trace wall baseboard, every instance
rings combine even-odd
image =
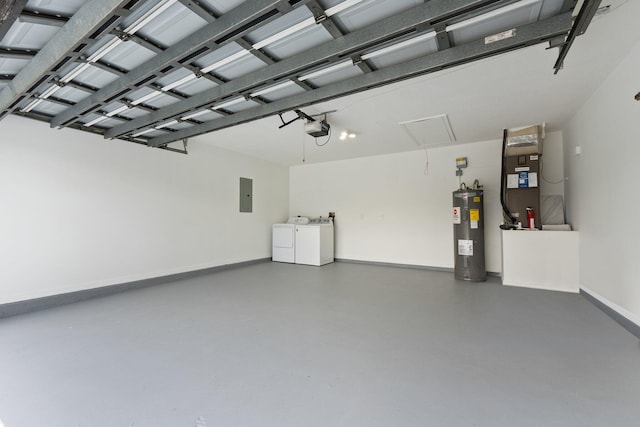
[[[78,302],[157,285],[204,275],[212,273],[271,261],[271,257],[223,265],[146,279],[94,288],[14,302],[10,303],[0,304],[0,319]],[[335,258],[336,262],[403,268],[407,268],[454,273],[454,268],[381,262],[345,259]],[[499,277],[501,273],[493,272],[487,272],[487,276]]]
[[[441,267],[407,264],[393,263],[374,261],[357,260],[349,259],[335,258],[335,262],[340,262],[369,265],[391,267],[418,269],[445,272],[454,273],[454,268]],[[500,277],[501,273],[497,272],[487,272],[488,276],[496,277]]]
[[[588,288],[580,287],[580,294],[582,295],[593,304],[635,336],[640,339],[640,320],[632,313],[620,306],[605,298]]]
[[[375,261],[357,260],[351,259],[335,258],[335,262],[351,263],[356,264],[370,265],[374,266],[395,267],[402,268],[421,269],[435,271],[451,272],[451,273],[455,272],[453,268],[437,267],[409,264],[392,263],[386,262]]]
[[[115,294],[131,290],[138,289],[190,278],[264,262],[271,261],[271,257],[223,265],[157,277],[112,285],[43,297],[3,304],[0,304],[0,319],[59,306]]]

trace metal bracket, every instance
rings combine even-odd
[[[113,34],[121,40],[125,42],[131,40],[132,36],[131,35],[120,30],[113,30],[112,33]]]
[[[329,17],[325,14],[319,14],[321,15],[314,16],[316,25],[317,24],[319,24],[327,20],[328,18]]]
[[[433,27],[436,32],[436,42],[438,50],[441,51],[452,47],[451,38],[450,40],[449,34],[446,29],[446,23],[440,22],[433,25]]]
[[[565,44],[566,36],[562,35],[564,36],[560,36],[550,39],[549,42],[549,46],[545,49],[549,50],[555,48],[560,48]]]
[[[559,55],[554,67],[554,74],[557,74],[563,67],[563,63],[576,37],[585,33],[587,28],[595,15],[600,5],[601,0],[585,0],[575,20],[564,45],[561,47]]]
[[[53,81],[54,84],[59,87],[62,88],[68,85],[66,84],[68,83],[60,81],[60,78],[58,77],[56,77]]]
[[[187,144],[188,146],[188,138],[184,138],[183,140],[182,138],[183,149],[173,148],[166,145],[155,147],[164,150],[182,154],[188,155]],[[147,144],[148,147],[154,147],[149,145]]]
[[[285,121],[282,116],[282,112],[278,114],[280,118],[282,123],[283,124],[279,126],[279,129],[281,129],[300,119],[304,119],[310,122],[316,121],[317,120],[298,109],[294,110],[294,111],[297,115],[297,117],[293,119],[286,122]]]

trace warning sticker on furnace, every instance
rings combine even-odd
[[[480,219],[480,214],[479,209],[470,209],[469,212],[470,217],[470,221],[479,221]]]
[[[473,256],[473,240],[467,240],[459,239],[458,242],[458,255],[467,256]]]

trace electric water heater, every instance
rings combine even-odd
[[[486,280],[484,237],[483,191],[481,188],[467,189],[463,183],[461,188],[453,192],[453,217],[454,239],[455,278],[460,280],[477,281],[482,281]]]

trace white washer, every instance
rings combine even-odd
[[[332,220],[320,218],[311,220],[307,225],[296,224],[295,242],[294,251],[296,264],[301,264],[319,266],[334,262],[334,229]]]
[[[295,263],[295,247],[296,243],[295,236],[295,228],[297,224],[305,224],[309,223],[309,218],[305,217],[290,217],[286,223],[273,224],[272,229],[272,261],[276,262]]]

